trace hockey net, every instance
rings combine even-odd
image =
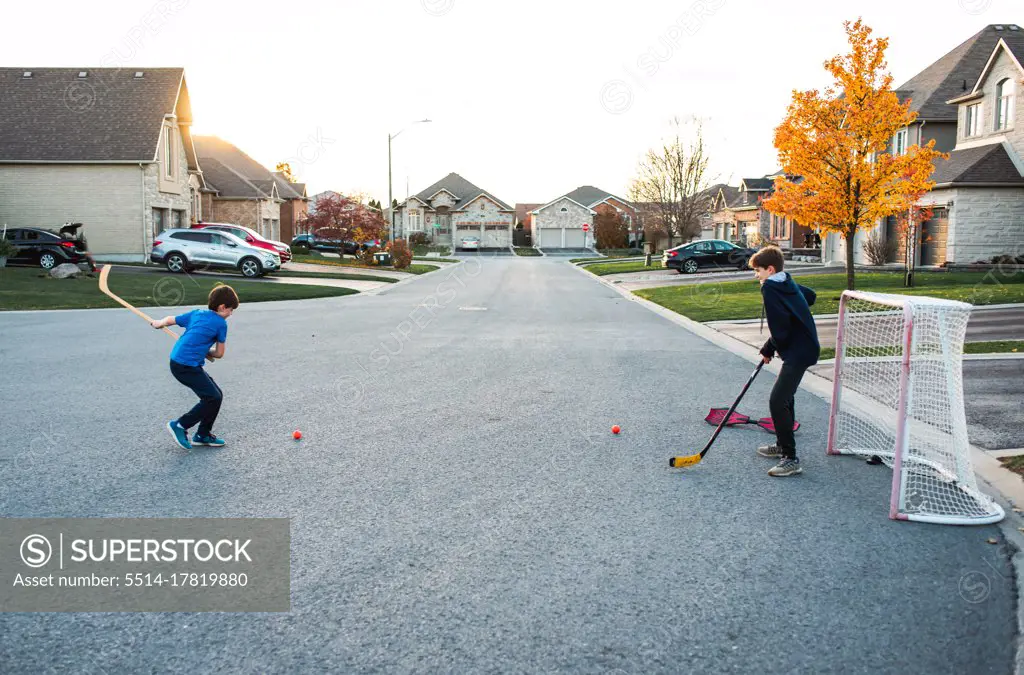
[[[964,406],[962,368],[963,345],[971,304],[925,297],[845,291],[841,299],[837,333],[834,386],[827,453],[877,456],[893,469],[890,518],[950,524],[986,524],[1003,519],[1003,509],[978,489],[971,461]]]

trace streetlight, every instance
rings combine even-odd
[[[400,131],[394,134],[389,133],[388,140],[388,166],[389,178],[388,177],[389,198],[390,241],[394,243],[395,237],[395,226],[392,190],[392,169],[391,148],[392,140],[398,136],[411,125],[421,123],[430,123],[431,119],[425,119],[412,122]]]

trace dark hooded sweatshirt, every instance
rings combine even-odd
[[[761,350],[761,354],[772,358],[777,351],[785,363],[794,365],[808,367],[817,363],[820,353],[820,347],[815,324],[809,308],[815,302],[816,296],[815,292],[809,288],[797,284],[789,273],[785,273],[785,281],[766,280],[761,288],[766,317],[771,336]]]

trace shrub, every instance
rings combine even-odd
[[[17,248],[9,241],[6,238],[0,237],[0,258],[7,258],[14,257],[17,252]]]
[[[405,240],[398,239],[390,243],[387,250],[391,253],[392,265],[395,269],[404,269],[409,267],[412,261],[413,255],[412,251]]]
[[[409,243],[413,246],[425,246],[430,244],[430,239],[426,232],[414,232],[409,237]]]
[[[374,254],[381,250],[379,247],[371,246],[364,250],[360,250],[355,256],[359,262],[365,265],[370,266],[375,264]]]
[[[885,264],[896,255],[899,245],[898,237],[886,238],[878,231],[882,228],[878,228],[863,242],[863,249],[871,265],[879,266]]]
[[[293,255],[308,255],[310,251],[309,247],[304,244],[298,244],[291,247]]]

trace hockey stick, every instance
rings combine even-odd
[[[109,289],[108,280],[111,269],[111,265],[103,265],[99,278],[99,287],[102,292],[149,323],[153,323],[153,319],[116,295]],[[179,338],[178,334],[166,327],[162,329],[176,340]]]
[[[765,362],[762,359],[751,374],[740,393],[726,414],[722,419],[715,431],[701,452],[691,455],[671,457],[669,463],[670,467],[676,468],[694,465],[700,462],[707,453],[725,425],[760,371]]]
[[[712,408],[704,420],[713,426],[717,426],[723,418],[727,419],[726,426],[749,425],[755,425],[760,427],[770,433],[776,433],[773,419],[770,417],[765,417],[755,420],[746,415],[736,412],[726,418],[727,408]],[[801,423],[794,421],[794,432],[798,431]]]

